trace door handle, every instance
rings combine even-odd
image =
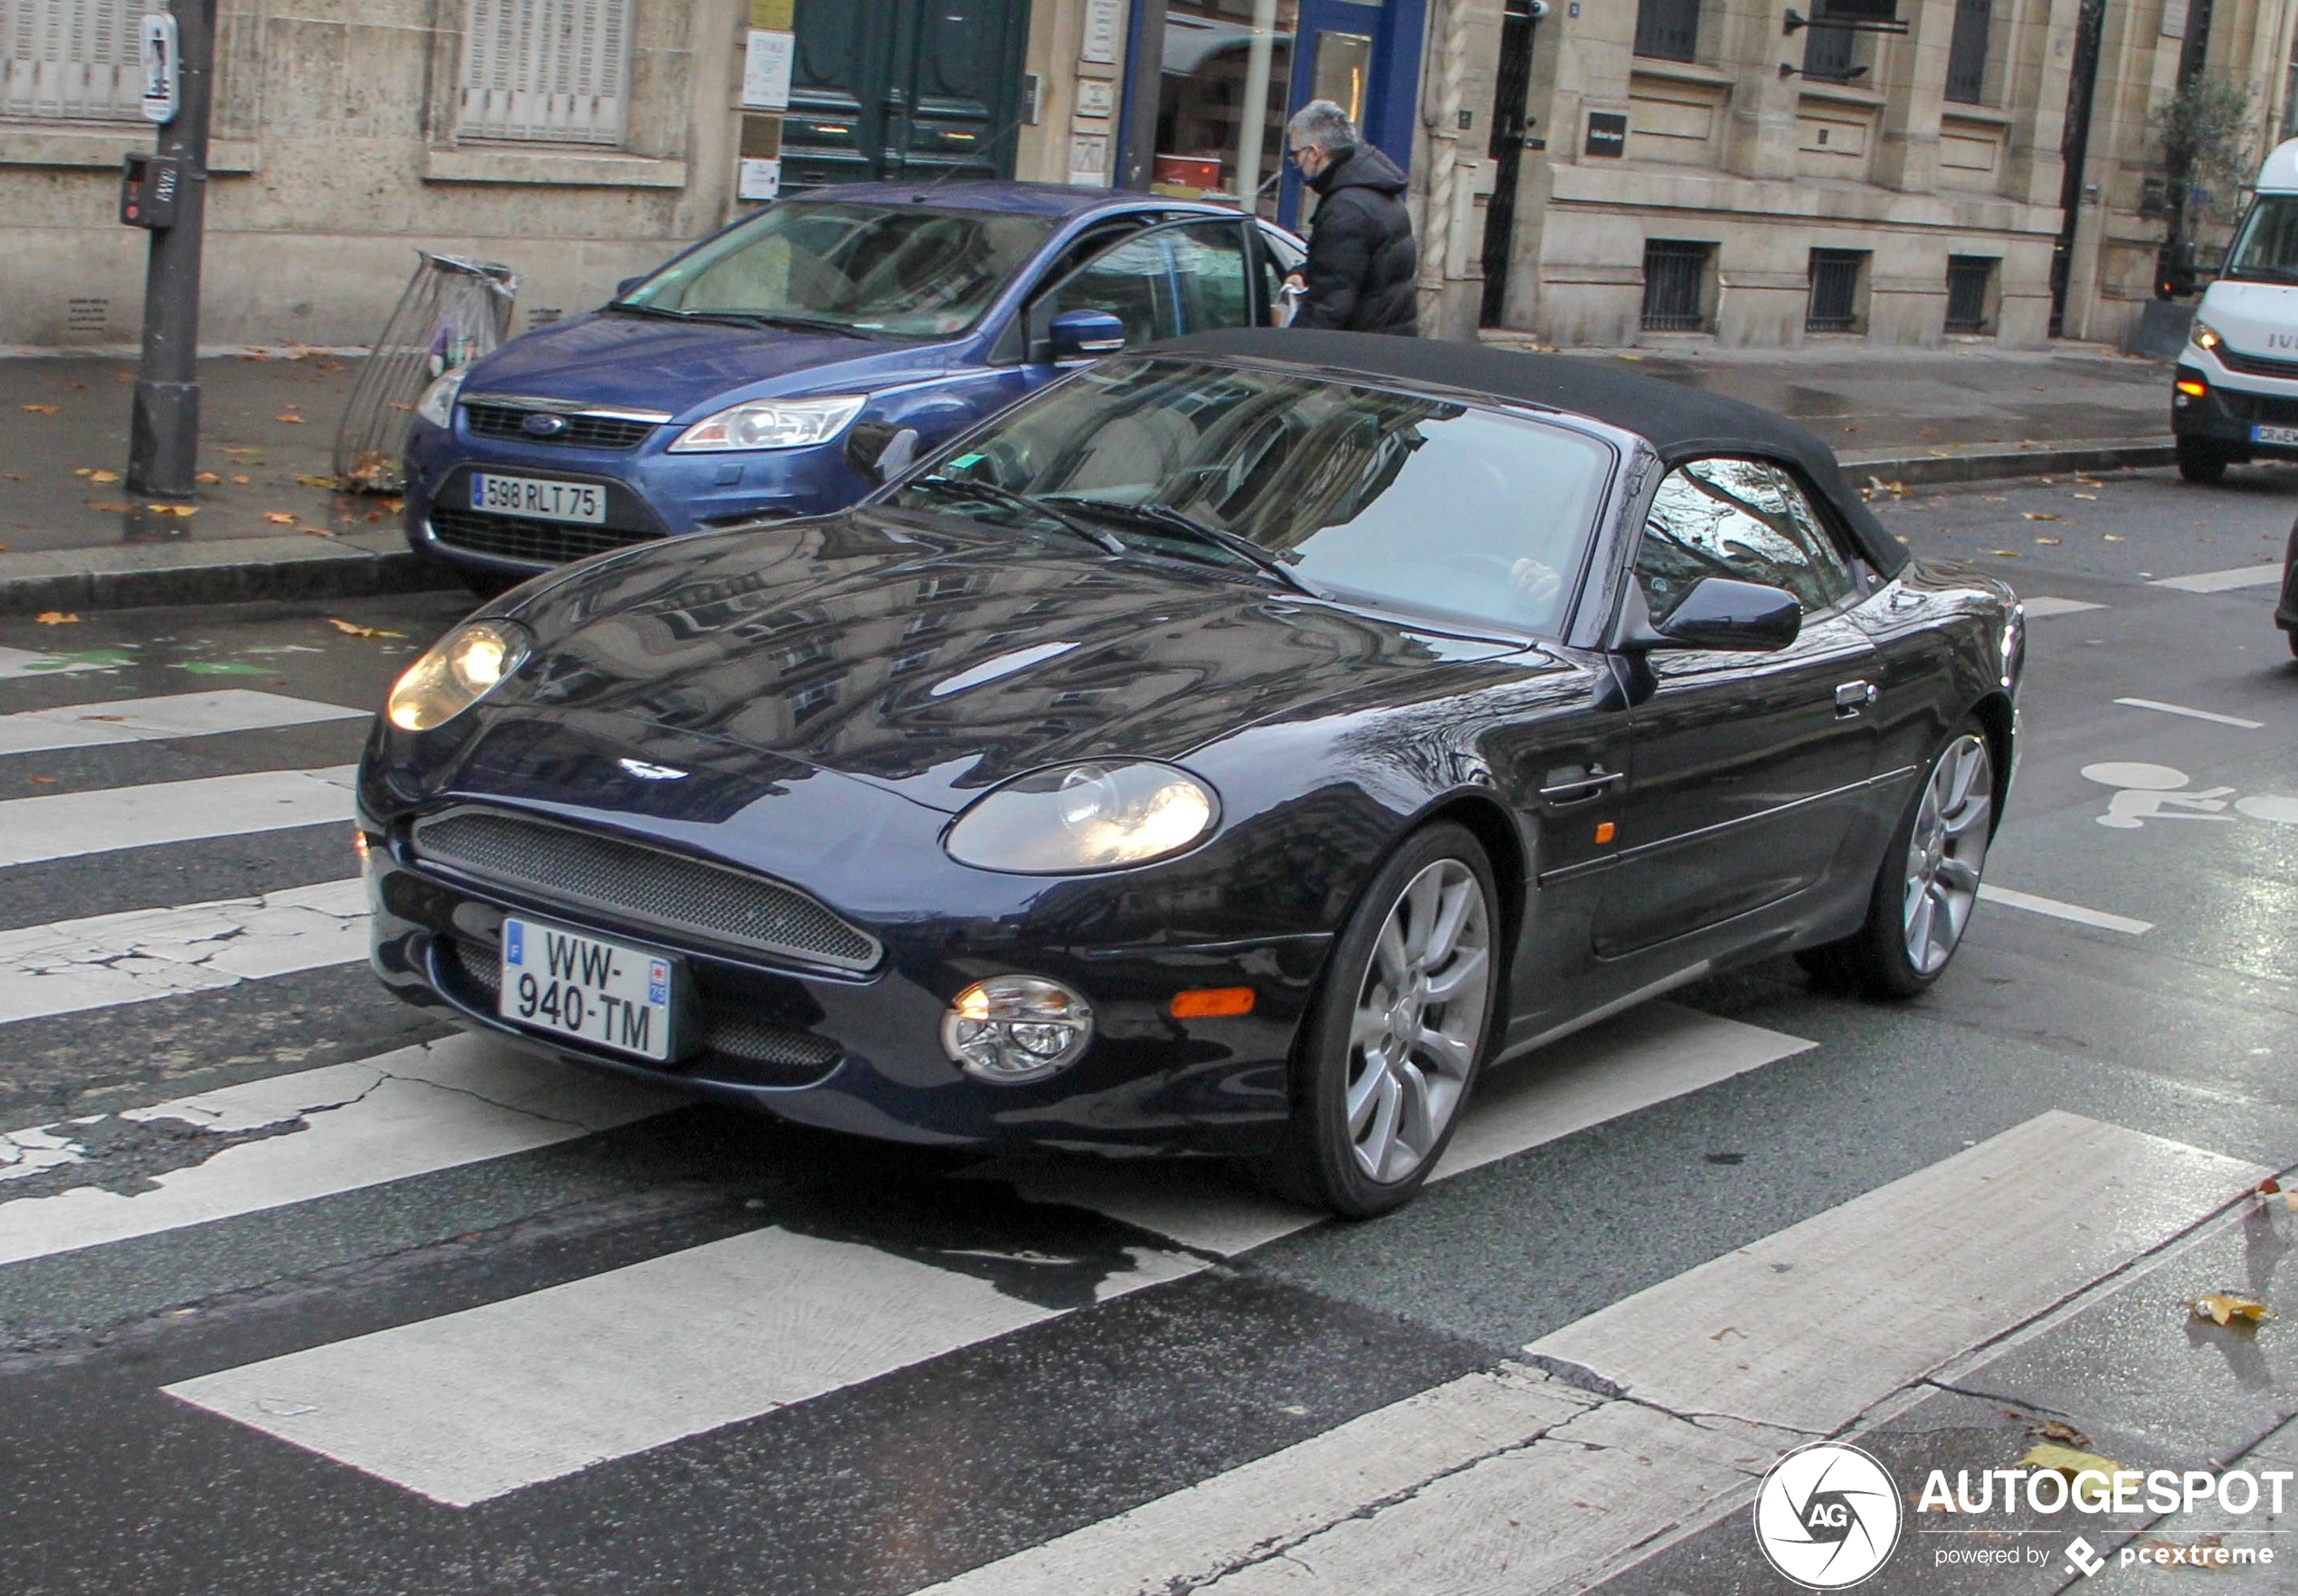
[[[1591,765],[1584,775],[1543,786],[1540,790],[1540,796],[1553,807],[1567,807],[1594,799],[1609,787],[1624,780],[1624,772],[1606,772],[1600,765]]]
[[[1856,717],[1876,702],[1879,697],[1879,690],[1874,683],[1865,679],[1838,685],[1833,692],[1838,719]]]

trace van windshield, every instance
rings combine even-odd
[[[2298,283],[2298,195],[2274,195],[2257,197],[2245,221],[2229,252],[2223,276],[2229,279]]]

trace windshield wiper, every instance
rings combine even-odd
[[[761,328],[776,328],[831,333],[868,341],[870,335],[833,321],[776,313],[726,310],[688,311],[618,299],[606,305],[608,310],[657,318]]]
[[[1123,555],[1129,551],[1122,540],[1047,503],[1007,489],[998,484],[975,479],[935,476],[921,478],[908,486],[912,488],[955,489],[1049,520],[1111,553]]]
[[[1153,502],[1139,503],[1106,499],[1087,496],[1059,496],[1060,502],[1084,510],[1182,534],[1189,539],[1223,550],[1296,590],[1314,597],[1327,598],[1331,596],[1295,571],[1278,556],[1236,534],[1201,521],[1171,507]]]
[[[649,318],[683,321],[689,318],[687,313],[624,299],[612,300],[604,307],[606,310]]]

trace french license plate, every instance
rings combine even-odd
[[[2254,442],[2275,445],[2298,446],[2298,427],[2255,424],[2251,429],[2251,439]]]
[[[503,920],[499,1014],[526,1026],[658,1061],[669,1058],[673,967],[667,957],[556,926],[512,917]]]
[[[584,524],[603,524],[606,515],[604,490],[598,485],[474,472],[470,478],[470,506],[473,509]]]

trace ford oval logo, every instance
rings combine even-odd
[[[528,434],[539,438],[552,437],[563,432],[569,424],[565,417],[555,413],[537,413],[527,415],[521,423],[522,430]]]

